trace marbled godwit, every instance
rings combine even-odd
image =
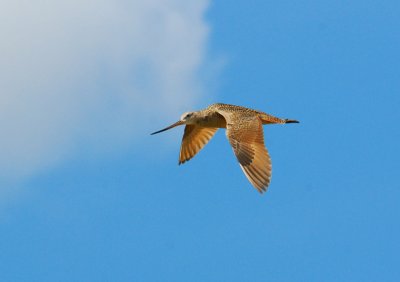
[[[182,164],[194,157],[208,142],[219,128],[226,128],[226,135],[230,143],[244,173],[253,186],[261,193],[266,191],[270,182],[271,174],[271,162],[270,157],[264,143],[263,129],[262,124],[273,124],[298,123],[298,120],[282,119],[278,118],[259,111],[239,106],[217,103],[210,106],[203,110],[184,113],[181,117],[179,121],[161,130],[155,132],[150,135],[159,133],[180,125],[186,124],[179,156],[179,164]]]

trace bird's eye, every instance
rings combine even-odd
[[[185,118],[188,118],[192,116],[192,113],[188,113]]]

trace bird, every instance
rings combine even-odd
[[[151,133],[151,135],[157,134],[181,125],[185,125],[179,156],[179,166],[193,158],[208,142],[214,135],[219,128],[225,128],[227,138],[245,175],[251,184],[261,193],[266,192],[270,183],[272,170],[271,159],[264,143],[263,124],[276,124],[299,123],[299,121],[291,119],[282,119],[263,112],[240,106],[220,103],[215,103],[202,110],[189,112],[185,112],[177,122],[161,130]]]

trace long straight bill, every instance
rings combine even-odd
[[[161,130],[151,133],[151,135],[157,134],[170,129],[183,124],[185,123],[183,121],[179,121]]]

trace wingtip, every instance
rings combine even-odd
[[[267,192],[268,188],[269,183],[267,186],[260,187],[256,187],[259,193],[262,195]]]

